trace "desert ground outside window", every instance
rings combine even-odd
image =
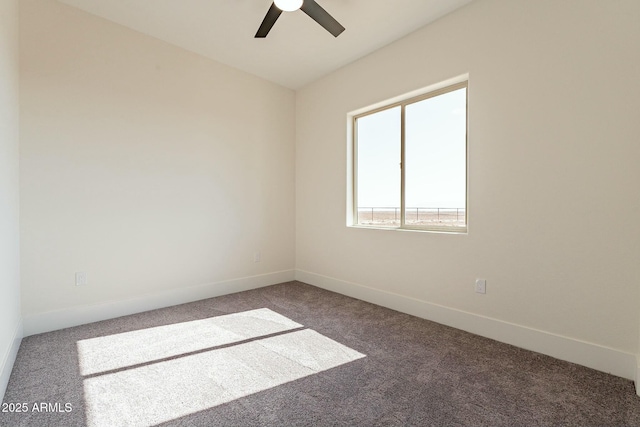
[[[467,233],[467,103],[468,81],[464,80],[415,96],[360,112],[350,118],[351,133],[350,174],[348,181],[351,208],[348,214],[347,225],[374,228]]]

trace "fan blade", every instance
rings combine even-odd
[[[341,34],[345,29],[344,27],[319,5],[317,4],[315,0],[304,0],[301,10],[327,30],[335,37]]]
[[[273,2],[255,36],[255,38],[265,38],[283,11],[277,7]]]

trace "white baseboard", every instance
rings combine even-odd
[[[328,290],[429,320],[522,348],[530,350],[631,380],[640,380],[640,362],[634,354],[523,326],[459,310],[400,295],[329,277],[302,270],[296,270],[296,280]],[[637,389],[640,396],[640,386]]]
[[[640,395],[640,355],[636,357],[636,368],[635,385],[636,393],[639,397]]]
[[[293,269],[208,284],[170,290],[144,295],[129,299],[112,301],[29,315],[24,317],[24,336],[32,335],[114,318],[219,296],[253,289],[294,280],[295,274]]]
[[[2,362],[0,366],[0,402],[3,402],[4,396],[19,348],[23,335],[23,324],[20,319],[14,332],[12,342],[6,353],[3,356]]]

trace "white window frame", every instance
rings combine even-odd
[[[447,233],[468,233],[469,211],[469,164],[468,121],[469,111],[468,107],[469,87],[469,77],[465,75],[422,90],[418,95],[414,92],[395,99],[372,106],[349,114],[347,123],[349,140],[348,159],[348,199],[347,226],[361,228],[385,230],[396,230],[442,232]],[[406,225],[405,183],[405,109],[408,105],[451,92],[466,87],[465,148],[465,226],[435,225]],[[358,223],[358,202],[357,191],[358,187],[357,120],[363,117],[393,108],[401,106],[401,128],[400,132],[401,156],[400,164],[401,174],[401,188],[400,225],[395,227],[391,226],[371,225]]]

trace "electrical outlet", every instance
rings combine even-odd
[[[484,279],[476,279],[475,284],[475,292],[478,293],[482,294],[486,294],[486,280]]]
[[[261,253],[260,251],[256,251],[254,254],[254,263],[260,263],[261,261]]]
[[[86,286],[88,283],[87,273],[85,272],[76,272],[75,275],[75,285],[78,286]]]

